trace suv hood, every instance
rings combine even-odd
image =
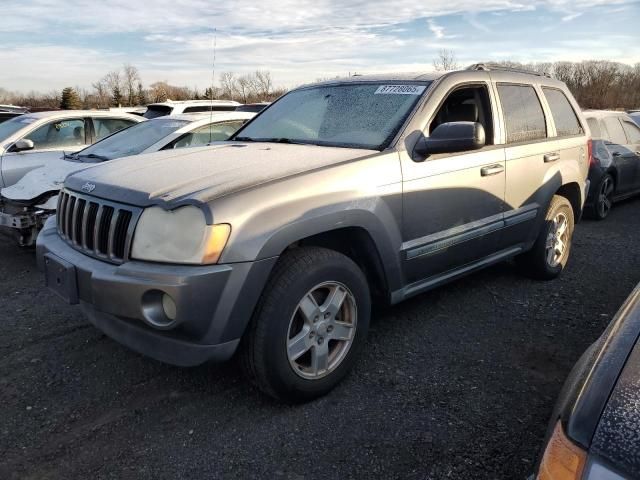
[[[210,146],[157,152],[114,160],[77,173],[68,177],[65,186],[78,192],[91,191],[91,195],[111,200],[142,206],[160,203],[180,203],[187,200],[205,203],[215,198],[263,183],[334,164],[379,153],[379,151],[305,145],[266,143],[223,142]]]

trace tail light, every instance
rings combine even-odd
[[[589,139],[587,143],[587,147],[589,164],[590,167],[594,165],[595,163],[595,159],[593,153],[593,140]]]
[[[537,480],[578,480],[582,477],[582,473],[586,462],[586,453],[580,448],[572,443],[565,435],[560,421],[555,426],[552,436],[547,444],[539,469]]]

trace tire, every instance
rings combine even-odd
[[[564,197],[555,195],[552,199],[546,215],[544,223],[531,250],[517,257],[516,261],[526,275],[543,280],[550,280],[559,276],[565,267],[569,257],[574,229],[574,216],[573,209],[569,201]],[[560,237],[563,247],[561,255],[558,251],[559,244],[557,235],[563,224],[565,225]],[[553,247],[553,255],[549,252]]]
[[[351,259],[335,251],[316,247],[305,247],[292,250],[280,258],[261,297],[248,329],[243,338],[240,350],[240,360],[247,376],[259,389],[275,398],[291,402],[307,401],[324,395],[333,389],[353,367],[360,349],[365,342],[369,324],[371,305],[369,288],[364,274]],[[329,298],[342,298],[342,302],[329,303]]]
[[[605,174],[597,185],[596,194],[593,205],[589,208],[589,217],[598,220],[604,220],[609,214],[613,204],[612,197],[615,190],[615,182],[613,178],[610,174]]]

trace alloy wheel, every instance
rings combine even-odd
[[[611,177],[606,177],[603,181],[599,192],[598,193],[598,202],[597,207],[599,216],[602,218],[606,217],[611,209],[612,205],[611,194],[613,193],[614,187],[613,181]]]
[[[552,219],[552,224],[547,236],[546,247],[546,257],[548,265],[553,268],[559,265],[562,261],[568,248],[569,242],[569,223],[566,213],[560,212]]]
[[[312,380],[322,378],[335,370],[344,360],[354,341],[357,324],[357,310],[354,296],[345,285],[338,282],[325,282],[312,288],[299,302],[289,323],[286,347],[288,359],[293,370],[301,377]]]

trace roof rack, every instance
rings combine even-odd
[[[535,71],[530,69],[513,67],[498,64],[494,63],[476,63],[478,64],[473,64],[466,68],[466,70],[485,71],[504,71],[509,72],[526,74],[533,75],[542,76],[550,78],[550,74]]]

